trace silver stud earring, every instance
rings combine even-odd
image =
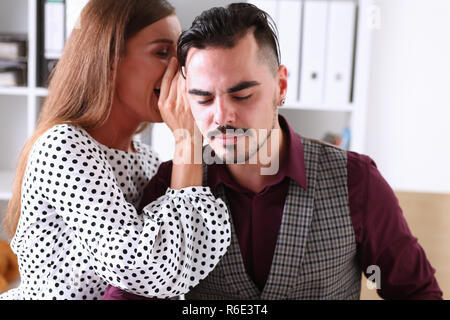
[[[285,104],[285,100],[284,98],[281,102],[281,105],[284,105]]]

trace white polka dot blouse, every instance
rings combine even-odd
[[[19,261],[21,280],[19,287],[0,295],[0,299],[101,299],[108,284],[135,294],[149,297],[166,298],[184,294],[212,271],[226,251],[230,243],[230,229],[229,214],[223,201],[215,198],[208,187],[190,187],[179,190],[168,189],[166,194],[146,206],[140,215],[136,210],[145,187],[158,168],[160,160],[147,145],[134,141],[135,153],[112,149],[97,142],[84,129],[63,123],[50,129],[37,140],[30,153],[22,186],[21,217],[11,246]]]

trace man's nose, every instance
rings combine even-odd
[[[234,123],[236,119],[235,111],[230,107],[226,105],[226,104],[222,98],[221,97],[217,99],[216,100],[216,104],[214,112],[214,121],[216,125],[230,125]]]

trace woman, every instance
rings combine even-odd
[[[225,252],[230,240],[228,213],[223,202],[214,198],[209,189],[202,186],[202,166],[174,161],[172,185],[164,196],[145,207],[141,216],[135,210],[145,186],[159,166],[157,155],[147,147],[131,139],[143,122],[159,122],[164,120],[173,131],[183,128],[193,133],[194,125],[190,109],[184,102],[183,80],[176,74],[175,45],[181,30],[172,6],[163,0],[91,0],[80,15],[81,28],[73,31],[49,85],[49,95],[45,101],[36,132],[26,145],[19,160],[12,198],[8,207],[7,224],[13,237],[11,245],[19,260],[21,279],[20,286],[2,295],[2,299],[100,299],[108,283],[133,293],[150,297],[164,298],[184,294],[211,271]],[[187,158],[193,142],[187,136],[176,140],[176,157]]]

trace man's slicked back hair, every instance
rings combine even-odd
[[[275,73],[280,65],[280,56],[278,39],[276,26],[273,20],[267,13],[253,5],[248,3],[234,3],[226,7],[215,7],[205,11],[195,18],[190,28],[183,32],[178,41],[177,54],[180,68],[185,67],[188,52],[192,48],[204,49],[209,47],[218,48],[233,48],[239,40],[252,30],[260,51],[260,57],[264,59]]]

